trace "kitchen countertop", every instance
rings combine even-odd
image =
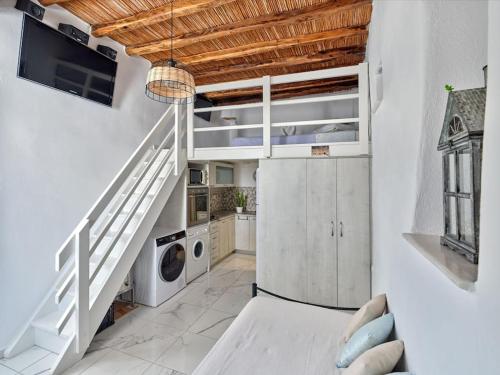
[[[225,218],[229,216],[237,214],[236,211],[232,210],[223,210],[221,211],[216,211],[211,213],[210,217],[210,221],[217,221]],[[256,215],[256,211],[245,211],[240,214],[242,215]]]

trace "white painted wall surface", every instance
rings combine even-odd
[[[99,41],[118,50],[118,71],[113,109],[75,96],[16,78],[22,19],[22,13],[14,9],[14,0],[0,3],[0,39],[2,47],[0,53],[0,300],[2,304],[0,311],[0,348],[6,344],[29,317],[54,281],[54,254],[76,225],[109,183],[157,120],[164,109],[163,105],[152,102],[144,96],[144,85],[149,63],[142,59],[127,57],[122,47],[106,38]],[[55,5],[47,10],[45,21],[55,27],[60,22],[71,23],[88,32],[88,26]],[[98,41],[92,38],[90,45],[95,48]]]
[[[255,171],[258,167],[258,161],[243,161],[235,164],[234,172],[234,176],[235,186],[240,187],[256,187],[256,181],[253,176]]]
[[[376,1],[370,29],[368,56],[372,76],[381,60],[384,73],[384,100],[372,118],[373,156],[373,282],[374,294],[387,292],[390,308],[395,314],[397,335],[405,341],[405,359],[412,373],[426,375],[493,374],[498,372],[500,324],[499,322],[500,253],[498,249],[498,229],[500,222],[500,203],[498,194],[500,153],[497,143],[499,138],[500,64],[500,1]],[[461,89],[483,86],[482,68],[487,62],[487,50],[489,54],[490,73],[483,170],[482,221],[479,279],[476,292],[466,292],[456,287],[402,238],[401,233],[411,231],[438,234],[442,229],[441,176],[441,159],[436,147],[446,105],[445,82]]]

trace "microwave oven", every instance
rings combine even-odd
[[[204,185],[206,184],[205,177],[205,173],[204,171],[200,169],[190,168],[189,171],[189,185]]]

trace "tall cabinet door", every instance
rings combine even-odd
[[[360,307],[370,299],[371,293],[371,281],[370,266],[371,262],[370,245],[370,206],[369,201],[370,195],[369,158],[348,158],[338,159],[337,166],[337,227],[339,232],[338,243],[338,307]]]
[[[306,200],[306,159],[275,159],[273,160],[261,160],[259,166],[259,205],[257,209],[258,218],[258,228],[257,283],[263,288],[285,297],[305,301],[307,296],[307,265]]]
[[[308,159],[307,164],[307,232],[308,290],[308,297],[307,302],[324,305],[337,306],[337,228],[336,209],[337,201],[336,188],[337,180],[336,175],[337,159]]]

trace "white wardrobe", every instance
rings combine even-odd
[[[350,308],[362,306],[371,296],[370,206],[370,159],[365,157],[347,158],[297,159],[271,159],[261,160],[259,166],[258,193],[257,283],[260,288],[288,298],[315,304]]]

